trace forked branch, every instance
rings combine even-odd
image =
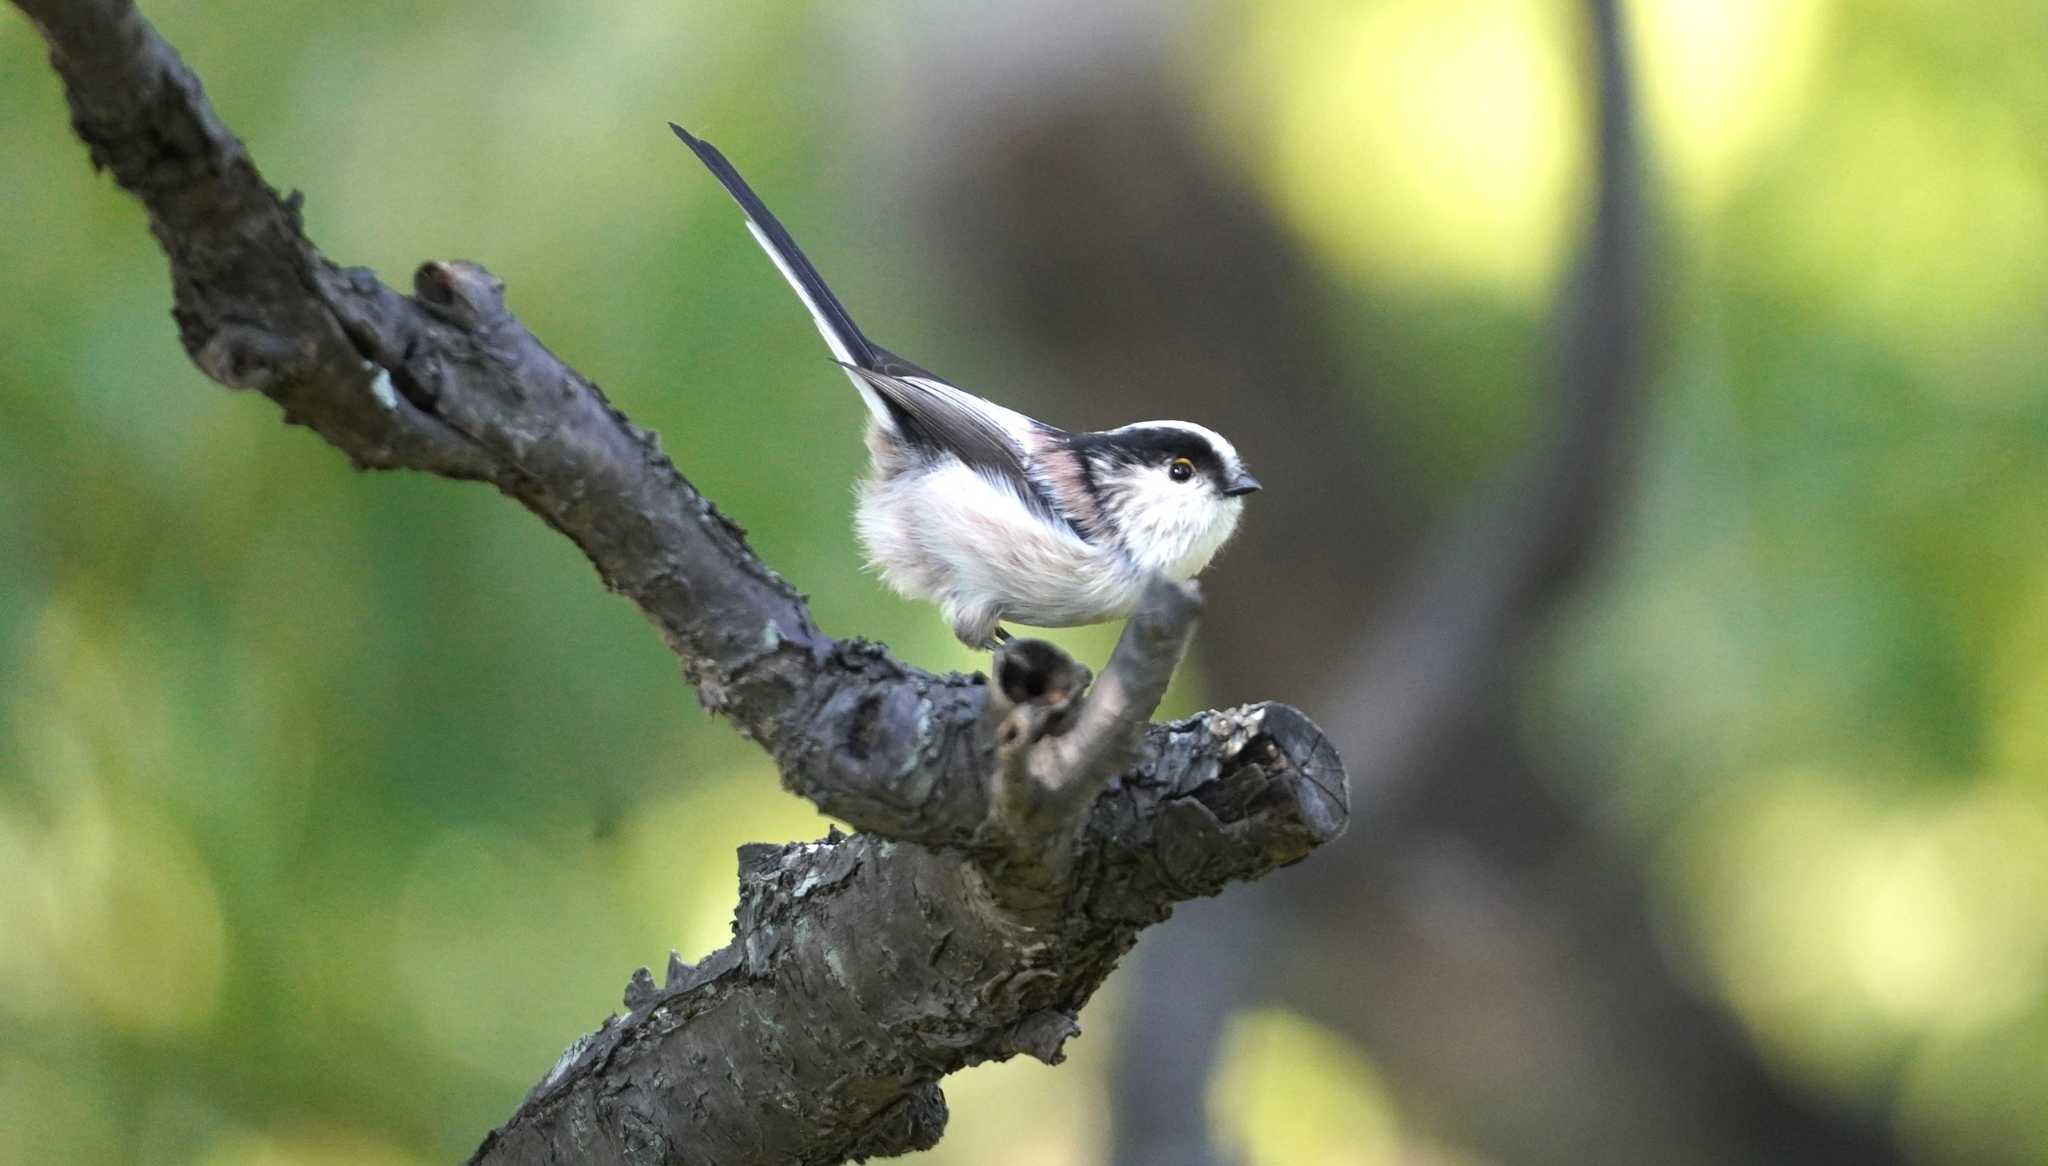
[[[1172,903],[1296,860],[1343,830],[1348,814],[1341,764],[1323,736],[1301,713],[1275,703],[1209,713],[1168,727],[1145,724],[1186,644],[1196,610],[1192,593],[1161,585],[1128,628],[1096,693],[1081,695],[1086,671],[1044,645],[1005,654],[998,678],[1046,683],[995,707],[981,677],[930,676],[861,641],[839,642],[816,629],[800,596],[754,556],[742,536],[594,386],[548,351],[507,309],[501,283],[472,263],[425,263],[406,297],[364,270],[335,267],[302,234],[297,198],[279,198],[211,108],[192,74],[127,0],[13,0],[42,31],[91,158],[144,204],[171,268],[181,340],[199,367],[220,383],[261,392],[360,466],[488,481],[578,544],[608,586],[634,601],[664,635],[704,702],[772,753],[788,786],[862,832],[815,843],[744,848],[734,943],[693,966],[674,959],[660,988],[642,970],[627,991],[628,1012],[577,1043],[476,1155],[475,1162],[827,1163],[930,1146],[944,1125],[938,1079],[963,1065],[1023,1053],[1056,1061],[1079,1009],[1143,926],[1166,917]],[[991,728],[1029,720],[1006,745]]]

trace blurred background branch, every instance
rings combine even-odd
[[[1144,37],[1104,38],[1128,55],[1054,100],[973,106],[949,166],[927,159],[914,174],[938,186],[919,206],[986,208],[972,217],[935,211],[963,283],[1002,299],[997,314],[1022,325],[1022,346],[1067,375],[1045,385],[1057,415],[1085,414],[1104,383],[1162,416],[1177,410],[1266,438],[1273,456],[1314,476],[1311,496],[1249,528],[1238,549],[1269,569],[1220,579],[1203,659],[1226,683],[1327,691],[1319,707],[1344,710],[1336,734],[1370,812],[1336,850],[1348,859],[1225,900],[1142,948],[1147,995],[1134,1001],[1117,1057],[1117,1161],[1178,1166],[1228,1157],[1185,1121],[1190,1098],[1210,1096],[1230,1018],[1260,1004],[1285,1004],[1357,1037],[1408,1110],[1429,1115],[1460,1142],[1511,1162],[1885,1162],[1899,1157],[1891,1137],[1862,1110],[1783,1081],[1724,1013],[1698,998],[1659,948],[1646,876],[1521,745],[1513,697],[1522,655],[1593,561],[1627,481],[1653,280],[1646,267],[1646,218],[1624,32],[1615,4],[1592,2],[1585,7],[1594,167],[1584,258],[1565,286],[1547,412],[1528,447],[1450,518],[1429,522],[1393,451],[1357,452],[1345,369],[1296,308],[1315,294],[1314,278],[1181,125],[1167,66]],[[1267,971],[1266,952],[1296,951],[1285,977]],[[1314,647],[1349,634],[1359,646],[1334,652]],[[1062,311],[1062,305],[1111,303],[1117,312]]]
[[[1643,330],[1652,313],[1641,154],[1621,19],[1615,0],[1586,0],[1594,151],[1593,211],[1575,274],[1566,280],[1550,376],[1531,378],[1536,394],[1552,401],[1533,440],[1476,497],[1432,531],[1399,569],[1402,578],[1355,648],[1340,655],[1352,664],[1333,684],[1329,705],[1347,710],[1347,737],[1371,759],[1363,767],[1378,799],[1399,800],[1401,784],[1425,779],[1423,759],[1445,730],[1496,679],[1501,666],[1580,578],[1606,536],[1612,511],[1626,487],[1633,422],[1641,411]]]

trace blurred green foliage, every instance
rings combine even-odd
[[[700,714],[659,641],[558,536],[488,491],[409,476],[361,476],[262,402],[205,383],[176,346],[166,276],[139,209],[87,168],[35,33],[11,9],[0,22],[0,267],[8,276],[0,384],[0,1162],[428,1162],[465,1155],[569,1042],[612,1008],[631,968],[722,944],[733,899],[733,846],[823,830],[755,752]],[[2048,489],[2048,86],[2036,3],[1913,0],[1634,4],[1649,129],[1668,195],[1657,396],[1621,541],[1530,670],[1526,730],[1611,824],[1653,852],[1671,945],[1786,1069],[1894,1111],[1928,1161],[2048,1160]],[[838,633],[875,636],[928,667],[974,667],[930,612],[891,598],[862,571],[848,525],[860,411],[722,197],[665,133],[672,116],[729,147],[875,331],[969,383],[998,384],[996,326],[932,300],[909,226],[861,184],[871,47],[898,17],[801,5],[204,4],[147,4],[276,185],[305,190],[308,229],[329,254],[398,282],[422,258],[477,258],[503,277],[524,320],[646,426]],[[1378,359],[1444,367],[1439,393],[1389,407],[1448,500],[1527,433],[1534,336],[1582,215],[1581,53],[1569,7],[1533,0],[1223,3],[1174,29],[1186,98],[1223,160],[1257,179],[1332,276],[1331,319],[1367,293],[1423,304],[1414,331],[1371,335]],[[1400,1126],[1363,1054],[1298,1017],[1261,1012],[1236,1029],[1225,1131],[1264,1161],[1391,1161]],[[948,1085],[957,1117],[936,1161],[1090,1161],[1102,1145],[1107,999],[1069,1066],[980,1069]],[[1260,1115],[1316,1098],[1267,1146]],[[1099,658],[1110,630],[1064,637]]]

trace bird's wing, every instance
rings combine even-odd
[[[994,406],[920,370],[900,373],[884,372],[845,363],[844,367],[886,400],[899,419],[899,435],[911,449],[929,456],[951,456],[991,479],[1012,489],[1035,511],[1050,519],[1063,522],[1041,483],[1031,474],[1025,451],[1005,421],[1031,424],[1026,418]],[[917,367],[891,358],[891,364],[906,370]]]

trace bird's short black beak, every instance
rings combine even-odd
[[[1254,477],[1248,473],[1241,472],[1222,490],[1222,494],[1227,497],[1237,497],[1254,493],[1262,488],[1262,484]]]

